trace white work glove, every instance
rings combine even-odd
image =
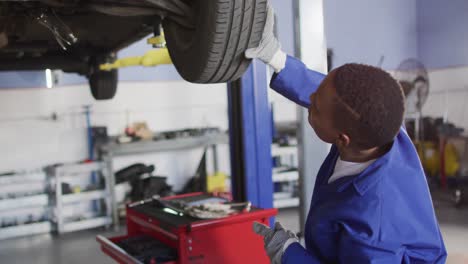
[[[258,222],[254,222],[253,227],[255,233],[264,237],[264,247],[269,257],[272,264],[282,264],[282,257],[288,246],[293,243],[298,242],[297,236],[289,230],[285,230],[279,222],[276,222],[274,228],[271,228]]]
[[[252,59],[257,58],[261,60],[265,63],[269,65],[278,73],[285,68],[287,56],[281,49],[281,46],[278,40],[274,34],[274,26],[275,14],[273,9],[270,3],[268,1],[267,12],[267,18],[261,40],[258,47],[248,49],[245,53],[246,58]]]

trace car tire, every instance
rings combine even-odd
[[[267,0],[194,0],[190,2],[194,11],[195,29],[188,29],[166,18],[163,22],[168,49],[174,64],[178,71],[185,80],[197,83],[218,83],[235,80],[241,77],[252,60],[245,59],[244,52],[249,48],[257,47],[261,39],[267,15]]]
[[[92,73],[89,78],[89,83],[92,95],[96,100],[107,100],[112,99],[115,95],[117,90],[118,78],[118,70],[106,71],[101,71],[99,70]]]

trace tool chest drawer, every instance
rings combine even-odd
[[[106,238],[102,236],[97,236],[97,241],[100,243],[102,251],[114,259],[117,263],[128,264],[177,264],[177,251],[165,245],[152,237],[145,235],[128,236],[123,236],[110,238]]]
[[[102,251],[111,257],[119,263],[182,264],[230,264],[245,263],[266,264],[270,262],[263,247],[263,238],[252,231],[253,222],[268,224],[270,218],[277,214],[277,209],[262,209],[253,207],[227,216],[215,219],[201,219],[185,214],[174,205],[181,201],[190,203],[214,199],[204,194],[197,193],[181,196],[166,198],[162,201],[148,200],[128,205],[126,217],[127,235],[113,238],[97,237],[97,241],[101,244]],[[166,201],[176,201],[170,204]]]

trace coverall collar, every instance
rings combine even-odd
[[[351,176],[342,178],[337,180],[336,182],[333,182],[329,185],[335,187],[337,192],[342,192],[351,186],[362,196],[383,177],[384,177],[387,170],[384,170],[385,167],[389,166],[390,162],[399,150],[396,149],[395,145],[394,143],[389,151],[379,158],[362,172],[356,175]],[[339,157],[338,149],[334,147],[335,151],[334,160],[334,165]],[[326,182],[333,172],[332,170],[328,176]]]

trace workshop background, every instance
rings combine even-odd
[[[133,67],[120,69],[118,92],[113,100],[98,102],[91,97],[86,78],[57,71],[0,72],[0,158],[0,220],[0,263],[114,263],[100,249],[95,239],[99,233],[109,237],[125,233],[125,226],[121,225],[119,231],[105,227],[112,224],[111,212],[104,210],[97,215],[86,213],[101,209],[95,201],[108,198],[99,196],[68,208],[51,201],[57,199],[55,190],[48,190],[43,183],[56,176],[60,169],[90,159],[88,129],[95,127],[95,142],[100,140],[99,130],[114,140],[128,141],[128,129],[142,128],[143,132],[170,139],[212,135],[211,143],[184,149],[157,151],[136,150],[134,154],[117,155],[105,155],[104,168],[110,163],[114,172],[135,164],[144,164],[150,173],[164,178],[171,194],[193,189],[187,188],[200,173],[216,186],[210,189],[230,192],[232,183],[230,146],[229,141],[229,117],[227,84],[194,84],[184,81],[173,66],[164,65],[153,68]],[[324,25],[329,66],[333,68],[349,62],[358,62],[381,67],[398,77],[402,74],[401,63],[409,59],[421,63],[410,65],[428,73],[428,85],[422,93],[428,94],[420,110],[407,116],[407,127],[411,132],[426,170],[434,204],[449,254],[448,263],[468,263],[468,202],[466,185],[468,181],[468,150],[465,146],[468,123],[468,36],[466,32],[468,1],[408,0],[378,1],[366,0],[350,1],[328,0],[323,2]],[[273,181],[273,206],[280,209],[277,218],[294,232],[300,232],[300,214],[301,202],[299,191],[298,148],[301,144],[295,133],[298,127],[297,107],[274,92],[268,91],[268,101],[271,107]],[[273,0],[277,17],[277,33],[283,48],[289,55],[298,54],[297,39],[293,28],[298,20],[295,1]],[[90,177],[82,177],[60,185],[61,192],[84,194],[99,182],[93,173]],[[80,228],[61,229],[52,215],[57,214],[78,220],[92,218],[108,220]],[[140,55],[150,48],[144,39],[119,52],[118,58]],[[114,188],[121,201],[130,190],[130,182]],[[26,229],[29,223],[47,223],[39,229]],[[30,195],[33,199],[17,201]],[[304,14],[314,10],[299,10]],[[267,68],[268,77],[273,73]],[[313,160],[321,157],[306,157]]]

